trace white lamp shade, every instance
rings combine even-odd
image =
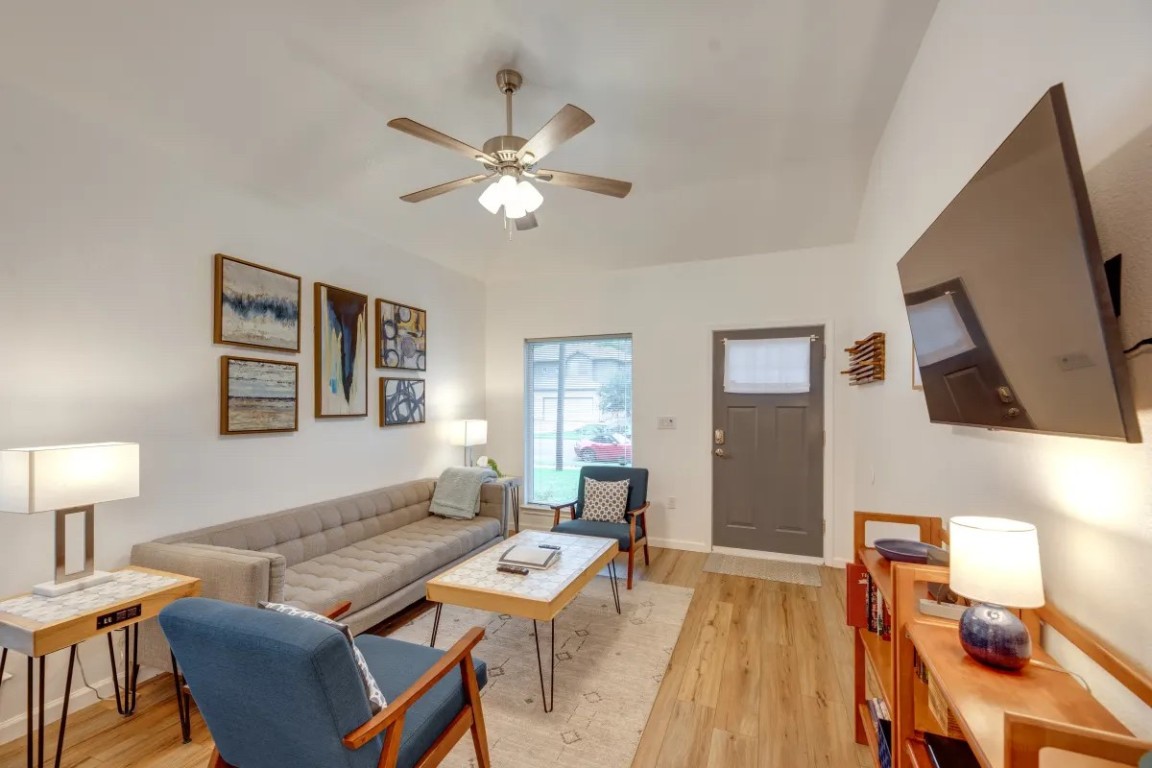
[[[1044,605],[1044,598],[1037,530],[1032,524],[998,517],[955,517],[949,522],[950,566],[949,584],[953,591],[971,600],[1014,608],[1036,608]]]
[[[93,444],[0,450],[0,511],[23,514],[35,513],[95,504],[139,496],[139,445],[134,442]]]
[[[479,201],[482,206],[492,214],[496,214],[503,203],[503,193],[498,183],[493,183],[488,185],[480,196]]]
[[[522,181],[517,186],[517,195],[520,205],[527,213],[531,213],[537,210],[543,202],[543,196],[533,185],[526,181]]]
[[[452,443],[457,446],[472,447],[487,444],[487,420],[464,420],[454,423]]]

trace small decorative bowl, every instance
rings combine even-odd
[[[874,542],[874,546],[880,554],[890,561],[916,563],[925,564],[928,559],[929,545],[923,542],[901,539],[879,539]]]

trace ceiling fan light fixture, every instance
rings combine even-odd
[[[510,219],[518,219],[526,216],[528,212],[521,204],[518,200],[512,200],[505,203],[504,208],[505,216]]]
[[[488,185],[479,197],[479,203],[492,214],[496,214],[499,210],[504,201],[503,191],[498,182]]]
[[[544,201],[543,196],[533,185],[526,181],[521,181],[516,188],[516,201],[528,213],[532,213],[536,211]]]

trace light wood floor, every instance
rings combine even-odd
[[[851,712],[852,690],[852,635],[844,623],[844,571],[822,569],[824,587],[816,588],[702,572],[706,554],[654,549],[651,568],[638,567],[640,579],[695,588],[696,592],[633,763],[633,768],[869,768],[867,752],[853,743]],[[63,765],[72,768],[205,768],[212,743],[199,714],[194,711],[192,744],[181,744],[171,677],[166,675],[142,685],[136,716],[119,718],[112,703],[103,702],[70,715]],[[22,739],[0,746],[0,768],[18,768],[25,765]],[[397,619],[404,622],[427,608],[418,605]],[[55,745],[55,726],[49,728],[45,742]],[[385,633],[398,622],[392,620],[376,630]]]

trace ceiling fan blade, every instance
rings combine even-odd
[[[479,174],[473,176],[455,180],[402,196],[400,199],[412,203],[419,202],[449,192],[458,188],[482,181],[496,174]]]
[[[539,181],[561,186],[569,187],[620,198],[626,197],[632,189],[632,183],[607,178],[568,172],[541,169],[535,172],[534,177]]]
[[[497,160],[478,149],[436,130],[407,118],[397,118],[389,121],[388,126],[394,129],[454,151],[471,159],[494,165],[498,164]]]
[[[514,220],[516,229],[518,231],[524,231],[533,229],[539,226],[534,213],[528,213],[524,216]]]
[[[524,163],[529,166],[538,162],[566,141],[592,125],[595,121],[587,112],[573,105],[567,104],[555,115],[518,151],[517,159],[524,162],[528,155],[533,156]]]

